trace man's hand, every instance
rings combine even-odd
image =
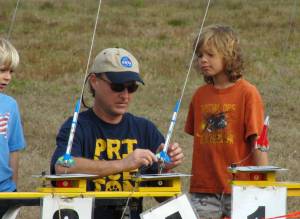
[[[177,166],[183,162],[184,155],[182,149],[179,145],[178,143],[174,143],[170,145],[169,145],[167,153],[169,156],[171,160],[171,163],[165,163],[165,167],[164,168],[165,170],[169,170]],[[165,144],[161,144],[158,150],[159,151],[161,151],[163,149],[164,145]]]
[[[127,171],[136,169],[141,167],[142,166],[151,166],[153,163],[158,161],[156,157],[150,150],[142,149],[136,149],[125,158],[122,161],[124,169],[123,171]]]

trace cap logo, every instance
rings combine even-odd
[[[124,55],[121,59],[121,64],[123,67],[130,68],[132,67],[132,62],[129,57],[125,56]]]

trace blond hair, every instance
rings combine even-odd
[[[13,45],[8,41],[2,38],[0,38],[0,66],[4,66],[10,69],[15,70],[19,63],[19,55],[17,51]]]
[[[211,25],[204,28],[200,36],[198,44],[196,46],[196,56],[200,56],[205,45],[211,48],[216,49],[218,53],[222,55],[224,59],[225,65],[225,72],[228,77],[229,81],[234,82],[242,77],[243,64],[243,60],[241,50],[239,43],[239,40],[236,34],[230,27],[221,25]],[[208,83],[213,83],[212,77],[204,76],[204,80]],[[195,40],[194,44],[197,42]]]

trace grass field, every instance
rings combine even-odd
[[[49,170],[49,160],[55,147],[55,136],[62,122],[72,114],[76,98],[78,98],[85,71],[98,4],[97,0],[28,0],[20,2],[11,36],[11,40],[20,53],[21,63],[7,92],[18,100],[21,110],[28,147],[21,153],[20,164],[19,191],[34,191],[39,184],[31,175]],[[300,1],[294,0],[212,0],[205,25],[218,23],[230,25],[239,33],[246,63],[244,77],[257,86],[263,97],[267,114],[271,116],[269,138],[271,143],[270,164],[290,169],[285,173],[280,175],[279,180],[300,181],[300,153],[299,149],[300,135],[300,75],[299,71],[300,67]],[[192,43],[199,30],[203,17],[207,0],[111,0],[102,2],[100,18],[93,51],[93,57],[103,48],[116,46],[126,48],[134,54],[140,62],[142,75],[146,84],[136,94],[130,109],[133,113],[150,119],[155,122],[162,132],[166,134],[174,104],[180,95],[192,53]],[[180,143],[185,150],[185,163],[177,169],[189,174],[191,165],[192,138],[184,133],[183,129],[189,103],[195,89],[203,83],[202,77],[192,70],[185,93],[172,140]],[[11,22],[11,18],[16,4],[15,0],[0,0],[0,36],[6,36]],[[20,218],[38,218],[38,208],[22,209]],[[289,211],[300,210],[300,198],[289,199]],[[189,182],[185,179],[183,190],[187,191]]]

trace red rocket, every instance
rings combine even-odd
[[[267,134],[268,132],[269,120],[269,116],[266,116],[264,123],[262,132],[261,133],[256,142],[256,149],[260,149],[258,150],[265,152],[269,150],[269,143]]]

